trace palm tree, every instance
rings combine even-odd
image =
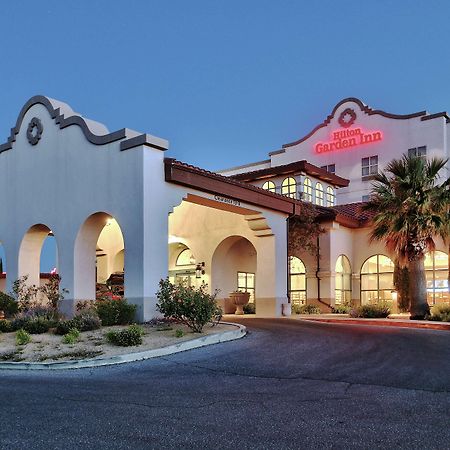
[[[376,175],[371,198],[362,209],[374,213],[371,240],[384,241],[388,251],[394,254],[400,265],[408,268],[409,278],[410,319],[423,319],[429,314],[430,310],[428,305],[424,264],[425,254],[429,251],[433,251],[435,247],[434,236],[441,234],[447,225],[448,209],[448,199],[447,195],[449,180],[439,185],[439,173],[448,161],[436,157],[428,161],[417,157],[404,155],[401,159],[391,161],[387,166],[384,173]]]

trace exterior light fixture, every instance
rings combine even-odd
[[[110,216],[106,221],[106,226],[110,226],[112,223],[113,220]]]
[[[398,297],[398,292],[396,290],[392,290],[391,293],[392,299],[393,301],[397,301]]]
[[[196,273],[196,277],[197,279],[201,278],[201,276],[205,274],[205,269],[204,271],[205,263],[203,262],[197,264],[195,272]]]

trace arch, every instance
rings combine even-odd
[[[114,272],[114,260],[118,253],[123,249],[124,261],[124,266],[126,266],[126,248],[121,227],[115,219],[109,214],[105,212],[96,212],[88,217],[83,223],[79,230],[75,241],[74,256],[74,300],[92,300],[96,298],[96,287],[98,282],[101,285],[106,285],[106,281]],[[118,276],[125,276],[121,272]]]
[[[264,182],[264,185],[263,183],[262,188],[271,192],[276,192],[276,186],[274,182],[269,180],[269,181]]]
[[[335,193],[334,189],[330,186],[328,186],[326,190],[326,206],[331,207],[331,206],[335,206]]]
[[[297,184],[295,178],[291,177],[287,177],[282,181],[281,190],[281,194],[291,198],[297,198],[297,194],[296,189],[297,191]]]
[[[306,304],[307,299],[306,272],[306,267],[303,261],[299,258],[294,256],[289,256],[289,292],[291,304],[296,305],[302,305]]]
[[[350,261],[346,255],[340,254],[336,260],[335,269],[336,274],[335,279],[335,304],[339,305],[340,304],[349,305],[351,302],[351,296],[352,292],[351,281],[352,283],[351,276],[352,274]]]
[[[311,180],[307,177],[306,177],[303,182],[303,200],[308,202],[312,202],[312,185]]]
[[[227,298],[229,293],[236,290],[240,290],[246,292],[250,292],[250,303],[257,303],[255,290],[256,286],[257,258],[257,253],[255,247],[247,238],[240,236],[229,236],[220,242],[216,248],[212,256],[211,277],[212,291],[218,289],[223,300]]]
[[[361,304],[374,303],[381,301],[393,301],[394,284],[393,282],[394,268],[394,263],[388,256],[381,254],[376,254],[366,259],[361,268],[360,278],[361,282]]]
[[[114,266],[114,272],[124,272],[124,257],[125,251],[126,250],[122,249],[114,255],[114,263],[113,268]]]
[[[49,236],[54,236],[51,230],[46,224],[35,224],[26,231],[20,245],[18,259],[18,277],[27,276],[27,284],[30,285],[40,286],[41,282],[40,278],[41,254],[44,243]],[[56,245],[55,266],[57,265],[58,255],[57,242]]]
[[[448,279],[448,256],[446,252],[436,250],[426,254],[424,263],[425,269],[427,288],[427,301],[430,306],[437,304],[450,302]]]
[[[324,193],[323,186],[320,182],[316,182],[315,187],[315,203],[320,206],[323,206],[324,204]]]
[[[187,247],[183,249],[182,249],[180,253],[178,255],[176,259],[175,266],[190,266],[195,265],[196,261],[194,255],[193,255],[191,250]]]

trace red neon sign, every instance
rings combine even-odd
[[[327,142],[318,142],[314,148],[316,154],[324,153],[364,145],[380,141],[383,139],[383,135],[381,131],[377,131],[363,132],[361,128],[350,128],[337,131],[331,132],[331,140]]]

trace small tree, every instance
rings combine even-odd
[[[289,236],[288,245],[289,255],[293,256],[303,251],[306,251],[312,255],[316,255],[318,251],[318,244],[317,242],[320,235],[326,231],[324,229],[320,224],[318,220],[319,214],[316,208],[311,203],[303,202],[302,207],[301,214],[289,218],[289,227],[288,232]]]
[[[198,288],[192,287],[185,284],[173,284],[167,279],[159,281],[159,289],[156,295],[158,300],[157,307],[160,312],[167,318],[173,319],[186,325],[195,332],[201,333],[204,326],[209,322],[218,322],[222,315],[221,309],[217,306],[216,299],[217,291],[212,295],[207,292],[207,285],[203,284]]]
[[[57,273],[52,273],[49,278],[47,283],[39,288],[39,292],[45,295],[48,300],[50,308],[57,310],[60,302],[64,299],[64,294],[66,294],[70,291],[64,288],[60,289],[61,278]]]
[[[19,306],[19,311],[27,311],[32,307],[36,306],[37,300],[37,295],[40,289],[34,285],[27,285],[28,275],[24,275],[18,279],[13,282],[11,296],[15,299]]]

